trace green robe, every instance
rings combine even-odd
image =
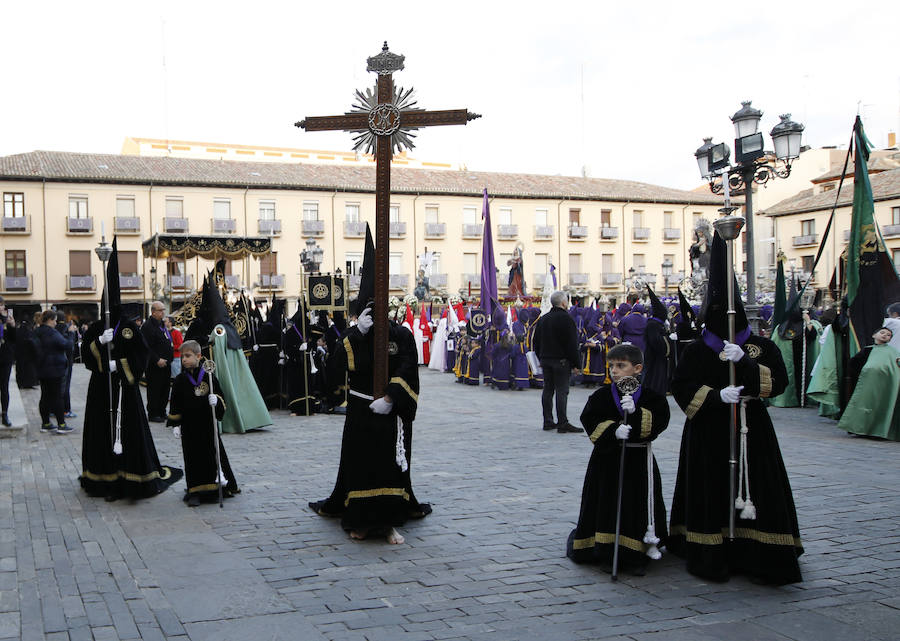
[[[839,368],[837,358],[838,348],[836,336],[829,326],[825,331],[825,340],[813,369],[811,380],[807,393],[810,398],[819,404],[819,415],[837,419],[840,414]]]
[[[221,387],[226,403],[226,411],[221,423],[222,431],[228,433],[243,433],[247,431],[271,425],[272,421],[243,353],[241,350],[227,349],[227,337],[223,331],[220,336],[215,330],[210,335],[210,340],[216,365],[215,375]]]
[[[900,406],[897,399],[900,394],[900,351],[887,344],[868,347],[853,359],[865,358],[865,352],[869,352],[867,360],[861,370],[854,391],[837,427],[852,433],[878,437],[896,441],[900,440]]]
[[[800,394],[798,388],[798,369],[802,360],[801,356],[795,357],[794,351],[795,347],[794,341],[782,338],[777,327],[772,335],[772,339],[782,353],[782,357],[786,366],[788,378],[788,386],[783,393],[771,399],[771,405],[778,407],[798,407]],[[814,365],[819,353],[819,344],[817,339],[807,340],[806,365],[805,369],[808,376]],[[821,336],[823,330],[821,324],[815,320],[810,320],[818,336]],[[799,344],[797,350],[803,349]]]

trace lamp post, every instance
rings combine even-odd
[[[317,246],[314,239],[310,238],[305,240],[306,248],[300,252],[300,259],[304,269],[309,274],[315,274],[319,272],[319,268],[322,262],[324,252],[321,248]]]
[[[752,188],[754,183],[762,185],[775,178],[789,178],[792,161],[800,156],[800,145],[804,126],[791,120],[791,114],[780,115],[781,121],[770,131],[775,153],[764,151],[764,136],[758,129],[763,113],[751,106],[751,101],[744,101],[740,109],[731,118],[735,128],[735,163],[730,164],[730,150],[725,143],[713,144],[712,138],[704,138],[704,144],[696,150],[695,155],[702,178],[709,181],[710,190],[717,194],[724,193],[728,202],[730,192],[743,191],[745,202],[747,266],[746,264],[747,300],[746,309],[751,326],[758,332],[759,326],[758,306],[756,300],[755,240],[753,226]],[[725,202],[728,209],[731,203]]]
[[[668,286],[669,280],[672,274],[673,267],[673,263],[670,258],[666,257],[661,265],[661,271],[664,281],[664,294],[668,296]]]
[[[628,292],[631,288],[634,282],[635,270],[633,266],[628,269],[628,277],[626,281],[625,293],[627,297]]]

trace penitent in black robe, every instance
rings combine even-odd
[[[645,342],[644,361],[644,370],[642,378],[642,385],[644,389],[651,389],[658,394],[664,396],[669,392],[670,378],[670,368],[669,364],[671,347],[664,323],[654,317],[648,319],[644,337]]]
[[[364,335],[355,327],[348,329],[337,346],[334,357],[344,364],[348,372],[349,386],[348,406],[342,439],[339,469],[334,489],[327,499],[309,504],[311,508],[323,516],[342,516],[342,527],[348,530],[373,530],[401,525],[409,518],[420,518],[432,511],[428,504],[418,502],[412,490],[409,466],[411,461],[412,427],[417,407],[419,388],[417,352],[413,334],[405,328],[393,323],[389,329],[388,386],[383,392],[393,400],[393,410],[387,415],[374,414],[369,407],[373,399],[374,351],[374,328]],[[404,473],[396,461],[397,429],[402,430],[407,469]]]
[[[221,467],[227,482],[223,493],[227,497],[240,492],[228,459],[217,425],[213,427],[212,414],[209,402],[209,375],[204,373],[200,387],[203,394],[198,396],[195,392],[195,386],[188,376],[200,376],[200,368],[183,371],[174,379],[167,423],[169,427],[180,426],[187,488],[183,499],[188,500],[193,494],[205,501],[218,500],[217,470],[214,435],[218,438]],[[215,408],[217,421],[221,421],[225,413],[225,401],[217,379],[213,376],[213,392],[219,400]]]
[[[731,498],[729,494],[730,405],[721,401],[719,390],[729,385],[728,363],[701,338],[686,347],[677,367],[672,384],[673,395],[687,417],[683,432],[676,484],[671,514],[668,549],[686,559],[689,572],[708,579],[724,581],[733,573],[749,575],[770,583],[781,584],[802,581],[798,559],[803,552],[792,493],[774,429],[763,400],[781,394],[787,385],[787,374],[780,350],[770,339],[751,335],[743,346],[746,355],[736,366],[736,385],[744,385],[743,394],[751,397],[746,408],[749,477],[751,494],[757,515],[755,520],[740,519],[740,511],[736,511],[735,540],[727,540]]]
[[[139,383],[148,360],[148,348],[136,324],[129,320],[123,319],[116,324],[114,339],[110,344],[112,359],[116,361],[117,370],[112,373],[113,400],[120,413],[122,454],[116,455],[113,451],[115,436],[110,424],[109,380],[107,346],[101,345],[98,339],[104,330],[104,322],[98,321],[92,324],[82,339],[82,361],[91,372],[85,407],[83,436],[81,485],[88,494],[112,499],[121,498],[137,499],[153,496],[165,490],[182,476],[181,469],[160,465],[140,393]]]
[[[591,562],[612,563],[615,534],[619,470],[622,442],[615,438],[615,430],[623,423],[623,417],[615,403],[610,386],[604,385],[590,396],[580,417],[583,425],[594,445],[585,476],[578,522],[567,541],[567,556],[578,563]],[[641,447],[626,448],[619,550],[620,567],[641,568],[650,560],[646,553],[651,546],[643,542],[648,525],[648,493],[647,450]],[[636,403],[636,411],[629,415],[627,422],[632,428],[628,443],[646,443],[654,440],[668,425],[670,413],[666,398],[643,387]],[[666,542],[666,513],[659,470],[654,457],[652,461],[655,533],[662,547]]]

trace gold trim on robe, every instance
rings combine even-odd
[[[779,545],[797,547],[802,547],[801,539],[790,534],[765,532],[752,528],[735,527],[735,538],[747,539],[770,545]],[[671,528],[670,535],[683,535],[688,543],[707,545],[719,545],[723,543],[728,534],[728,529],[723,527],[721,533],[704,533],[688,531],[685,525],[676,525]]]
[[[709,393],[713,391],[713,389],[707,385],[703,385],[698,390],[684,412],[688,419],[693,419],[707,398]]]
[[[352,491],[348,492],[344,503],[345,507],[349,506],[349,502],[354,499],[358,499],[371,498],[381,496],[395,496],[400,497],[404,500],[408,501],[410,497],[408,493],[402,488],[376,488],[376,489]]]
[[[590,435],[590,439],[594,444],[610,426],[617,424],[615,423],[617,422],[610,420],[600,422]]]
[[[418,403],[418,395],[413,391],[405,380],[400,377],[393,377],[389,380],[389,384],[397,384],[401,386],[408,394],[414,402]]]
[[[767,366],[759,364],[760,388],[760,397],[765,398],[769,397],[771,394],[773,385],[771,371]]]
[[[646,408],[641,408],[641,417],[640,438],[644,439],[649,438],[652,432],[652,413]]]
[[[343,339],[344,346],[347,357],[348,371],[355,371],[355,362],[354,353],[348,336]]]

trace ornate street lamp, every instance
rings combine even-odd
[[[735,152],[734,165],[730,159],[730,151],[726,143],[712,144],[712,138],[704,138],[704,144],[696,150],[695,155],[701,175],[707,181],[712,192],[718,194],[725,194],[725,206],[721,211],[728,216],[733,210],[730,201],[730,194],[742,191],[745,201],[746,235],[746,265],[747,299],[746,310],[752,327],[757,331],[759,322],[756,294],[755,243],[753,223],[752,187],[754,183],[762,185],[774,178],[788,178],[791,171],[791,164],[800,154],[803,125],[792,121],[790,114],[781,115],[781,122],[770,131],[775,152],[765,152],[763,135],[758,129],[763,112],[751,106],[751,101],[745,101],[737,112],[731,116],[735,131]]]
[[[317,246],[314,239],[309,238],[305,241],[306,247],[300,254],[300,258],[304,271],[309,274],[315,274],[319,272],[319,268],[323,259],[324,252],[321,248]]]
[[[673,263],[670,258],[666,257],[661,265],[661,272],[663,276],[664,280],[664,292],[666,296],[668,293],[668,288],[669,280],[672,274],[673,267]]]

